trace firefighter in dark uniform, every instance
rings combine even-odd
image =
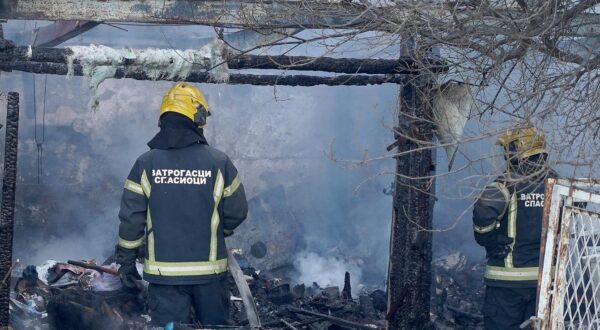
[[[508,131],[499,138],[499,143],[503,149],[507,165],[507,172],[487,186],[475,204],[473,214],[474,233],[477,243],[485,248],[487,253],[487,263],[484,278],[486,286],[483,314],[486,329],[520,329],[520,324],[535,315],[535,309],[545,184],[547,178],[556,176],[554,172],[547,167],[547,154],[544,135],[531,126]]]
[[[164,325],[169,322],[190,323],[192,306],[197,320],[204,325],[227,325],[229,312],[229,292],[227,276],[227,254],[224,237],[230,234],[247,216],[247,202],[237,169],[224,153],[208,145],[203,133],[203,128],[210,113],[206,100],[198,89],[188,83],[177,83],[163,96],[159,122],[160,131],[148,144],[151,150],[141,155],[136,161],[125,183],[119,215],[120,221],[117,254],[121,279],[126,287],[135,287],[140,277],[135,265],[138,249],[146,242],[143,276],[148,283],[148,301],[152,322],[157,325]]]

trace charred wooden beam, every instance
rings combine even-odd
[[[243,303],[249,323],[251,329],[261,329],[261,324],[255,301],[253,297],[250,289],[244,277],[244,275],[234,255],[230,249],[227,252],[228,263],[228,267],[232,276],[233,277],[239,292],[242,299]]]
[[[118,276],[120,275],[116,269],[95,265],[89,264],[83,262],[71,260],[68,260],[67,263],[75,266],[82,267],[82,268],[95,270],[102,273],[105,273],[113,275]]]
[[[344,285],[342,292],[342,299],[347,300],[351,300],[352,298],[352,292],[351,287],[350,274],[349,272],[345,272]]]
[[[434,59],[429,59],[425,62],[418,63],[411,59],[396,60],[386,59],[364,59],[294,56],[276,55],[278,56],[240,55],[231,54],[227,59],[227,64],[230,69],[271,69],[305,71],[319,71],[335,73],[358,74],[409,74],[424,70],[435,72],[446,71],[447,67],[444,62]],[[69,48],[55,48],[15,46],[8,41],[3,41],[0,47],[0,61],[25,61],[59,63],[67,63],[68,57],[74,53]],[[133,65],[138,64],[135,59],[123,59],[121,65]],[[76,59],[74,63],[79,63]]]
[[[323,76],[293,75],[263,75],[241,74],[231,74],[226,84],[244,84],[264,86],[315,86],[320,85],[337,86],[341,85],[350,86],[376,85],[389,83],[396,84],[400,83],[403,79],[398,75],[339,75],[331,77]],[[155,80],[178,81],[184,80],[189,82],[202,83],[223,83],[225,82],[214,81],[208,72],[204,71],[192,71],[185,80],[175,77],[169,77],[169,73],[165,72],[157,78],[150,77],[145,71],[135,68],[117,67],[115,75],[112,78],[118,79],[127,78],[138,80]],[[67,65],[58,63],[14,61],[15,62],[0,62],[0,71],[18,71],[45,74],[66,75],[68,71]],[[76,76],[83,76],[83,70],[81,65],[74,64],[72,74]]]
[[[254,1],[224,0],[180,0],[158,1],[134,0],[129,1],[115,0],[92,0],[88,1],[74,0],[0,0],[0,18],[7,19],[46,20],[71,20],[156,23],[167,24],[172,23],[179,24],[183,23],[229,27],[275,28],[288,27],[319,28],[356,28],[371,25],[375,14],[367,10],[361,5],[344,2],[313,2],[308,9],[304,1],[296,0]]]
[[[421,147],[430,144],[433,138],[433,129],[431,108],[427,100],[428,75],[407,75],[400,89],[400,109],[398,113],[397,141],[396,172],[394,186],[392,222],[390,245],[390,253],[387,288],[388,292],[388,304],[387,321],[388,329],[430,329],[430,295],[432,248],[432,213],[433,207],[432,190],[433,184],[432,180],[433,158],[431,149]]]
[[[283,324],[287,326],[287,328],[288,328],[292,330],[299,330],[299,329],[295,327],[295,326],[288,322],[283,319],[281,319],[281,321]]]
[[[9,327],[10,281],[10,274],[12,267],[12,248],[14,223],[15,193],[17,170],[18,128],[19,114],[19,94],[15,92],[9,92],[8,94],[4,162],[4,169],[2,189],[2,196],[0,212],[0,278],[6,278],[6,285],[0,285],[0,328]]]
[[[428,59],[422,63],[418,63],[411,59],[394,60],[384,59],[362,59],[321,57],[289,56],[282,55],[276,56],[265,56],[243,55],[229,58],[227,62],[230,69],[282,69],[304,71],[320,71],[338,73],[346,73],[351,74],[355,73],[370,74],[405,74],[416,73],[417,71],[428,70],[434,72],[447,71],[447,66],[441,61],[433,59]]]
[[[366,330],[377,329],[376,325],[367,325],[350,321],[337,317],[307,310],[290,306],[288,306],[287,309],[288,310],[295,313],[304,314],[314,316],[321,317],[339,326],[348,328],[353,329],[362,329]]]
[[[526,20],[529,14],[521,10],[498,4],[482,17],[479,8],[470,9],[465,7],[457,11],[454,5],[442,6],[436,1],[425,1],[416,14],[412,6],[403,8],[393,4],[385,6],[380,6],[349,1],[266,0],[167,0],[163,1],[131,0],[0,0],[0,19],[44,20],[59,21],[131,22],[165,24],[194,24],[225,27],[234,27],[260,29],[298,28],[311,29],[351,29],[359,31],[380,31],[395,33],[413,15],[429,15],[434,18],[445,17],[449,20],[455,19],[461,24],[472,24],[473,16],[478,18],[474,23],[485,27],[498,28],[498,16],[511,17],[515,20]],[[598,26],[600,22],[600,15],[593,13],[581,13],[569,19],[562,32],[566,36],[589,37],[598,37]],[[568,16],[568,12],[557,13]]]

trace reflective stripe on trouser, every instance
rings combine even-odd
[[[149,274],[163,276],[184,276],[205,275],[218,274],[227,271],[227,258],[214,261],[198,262],[159,262],[145,259],[144,272]]]
[[[484,278],[493,280],[512,281],[527,281],[538,280],[539,267],[505,267],[493,266],[487,265],[485,273]]]

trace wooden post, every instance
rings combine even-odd
[[[432,172],[434,168],[431,144],[433,136],[433,125],[431,119],[431,108],[427,100],[429,77],[426,73],[405,75],[404,83],[400,86],[398,121],[395,134],[397,139],[396,173],[394,186],[392,223],[390,243],[390,255],[387,284],[388,302],[387,325],[388,329],[424,329],[431,328],[429,323],[432,247],[432,235],[431,231],[433,203],[433,183]]]
[[[17,169],[18,126],[19,114],[19,94],[15,92],[9,92],[8,97],[6,129],[4,164],[4,172],[2,190],[2,196],[0,214],[0,282],[0,314],[0,327],[9,327],[9,305],[10,283],[10,273],[12,269],[12,251],[14,219],[15,199],[15,192]]]

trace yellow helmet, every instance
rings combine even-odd
[[[516,154],[519,160],[538,154],[547,154],[544,132],[538,131],[535,127],[531,126],[529,127],[508,130],[498,138],[498,144],[502,146],[506,155]]]
[[[190,84],[183,82],[178,82],[169,89],[164,95],[162,99],[162,103],[160,109],[160,116],[167,112],[175,112],[183,115],[189,118],[199,127],[203,127],[206,123],[206,117],[210,115],[210,114],[207,102],[200,90]]]

